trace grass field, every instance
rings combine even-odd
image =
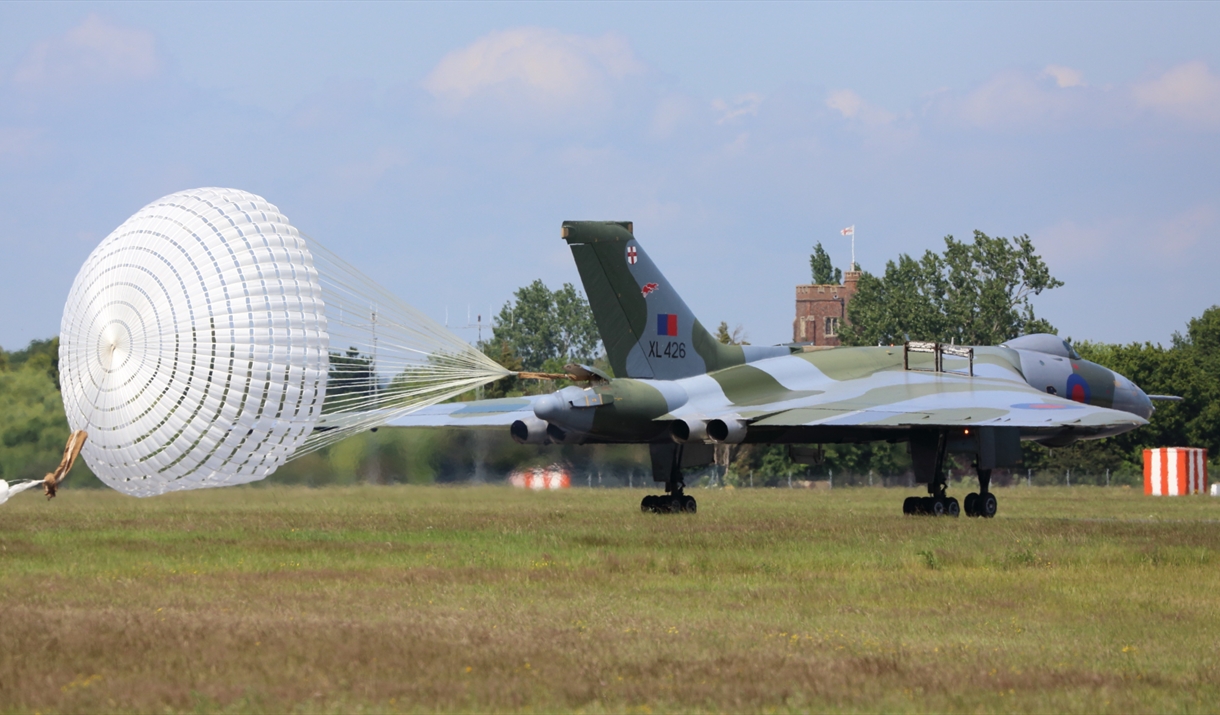
[[[507,488],[370,487],[319,489],[273,487],[218,490],[135,500],[110,491],[70,490],[49,504],[30,493],[0,508],[0,711],[280,712],[581,710],[585,712],[758,711],[985,711],[1216,712],[1220,702],[1220,498],[1152,499],[1130,489],[1015,488],[999,491],[1000,515],[994,520],[901,517],[902,489],[698,491],[699,515],[643,515],[637,509],[643,490],[571,490],[561,493],[525,493]]]

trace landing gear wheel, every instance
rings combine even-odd
[[[927,513],[934,516],[944,516],[946,511],[946,504],[944,498],[934,497],[929,497],[928,500],[930,503],[927,509]]]
[[[964,508],[965,514],[969,517],[976,517],[980,516],[978,509],[978,505],[979,495],[976,493],[970,493],[965,497],[964,504]]]
[[[977,507],[980,516],[987,518],[993,518],[997,512],[998,504],[994,495],[990,493],[986,493],[979,496]]]
[[[960,507],[956,498],[948,498],[944,500],[945,510],[943,515],[956,518],[960,515]]]
[[[682,494],[667,494],[665,495],[650,495],[643,498],[640,505],[641,512],[658,514],[669,513],[697,513],[697,503],[693,497]]]
[[[903,507],[903,515],[918,515],[920,512],[920,499],[917,497],[909,497],[904,500]]]

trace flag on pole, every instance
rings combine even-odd
[[[854,271],[858,270],[858,267],[855,261],[854,244],[854,240],[855,226],[853,225],[840,230],[842,235],[851,237],[851,262],[849,270]]]

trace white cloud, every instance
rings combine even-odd
[[[878,125],[889,124],[896,119],[895,115],[866,102],[854,91],[847,89],[841,89],[830,92],[825,102],[827,107],[837,111],[846,119],[858,120],[870,125]]]
[[[747,93],[728,100],[718,99],[712,101],[711,107],[719,116],[716,123],[722,125],[744,116],[756,116],[763,99],[762,95],[755,93]]]
[[[1057,65],[1048,65],[1042,73],[1042,77],[1048,77],[1053,78],[1059,88],[1067,88],[1085,86],[1083,79],[1083,74],[1079,70]]]
[[[1010,71],[996,75],[965,96],[951,101],[951,110],[956,117],[970,124],[987,127],[1011,125],[1026,125],[1051,120],[1061,119],[1075,108],[1073,97],[1058,87],[1052,88],[1021,72]]]
[[[664,139],[672,136],[676,129],[694,114],[694,102],[685,96],[671,95],[659,100],[653,113],[650,129],[650,135],[655,138]]]
[[[830,108],[838,111],[846,118],[854,118],[858,115],[863,104],[862,98],[856,93],[850,90],[837,90],[832,92],[826,101],[826,105]]]
[[[1172,68],[1157,78],[1136,84],[1133,88],[1133,95],[1138,106],[1194,123],[1212,125],[1220,124],[1220,77],[1212,73],[1205,62],[1193,61]]]
[[[91,13],[83,22],[62,35],[34,45],[17,67],[12,79],[16,85],[31,88],[58,88],[83,85],[149,79],[159,72],[161,65],[152,34],[142,30],[114,25]]]
[[[1111,261],[1121,262],[1132,256],[1141,256],[1146,263],[1160,265],[1180,260],[1189,251],[1202,244],[1213,243],[1220,233],[1220,211],[1214,204],[1200,203],[1169,216],[1136,218],[1132,216],[1108,218],[1097,223],[1082,223],[1072,220],[1064,220],[1031,234],[1040,251],[1052,265],[1053,271],[1059,267]]]
[[[582,102],[606,103],[614,84],[645,70],[625,39],[612,33],[597,37],[562,33],[552,29],[526,27],[491,32],[471,44],[444,57],[423,82],[424,89],[451,108],[459,108],[468,102],[485,98],[519,107],[524,103],[535,109],[560,110]]]

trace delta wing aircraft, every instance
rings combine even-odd
[[[641,509],[656,512],[695,512],[696,500],[684,493],[683,468],[711,463],[713,445],[749,443],[787,444],[794,461],[815,464],[825,443],[909,442],[916,481],[927,485],[928,497],[908,497],[902,511],[911,514],[995,516],[998,501],[989,488],[992,469],[1017,465],[1022,439],[1053,446],[1119,434],[1145,424],[1154,409],[1148,395],[1122,375],[1082,359],[1064,340],[1049,334],[1024,335],[997,347],[910,342],[900,346],[813,348],[806,346],[742,346],[719,344],[699,321],[635,239],[632,222],[563,222],[562,233],[574,256],[615,377],[587,366],[569,365],[566,371],[579,383],[545,395],[436,405],[390,421],[389,426],[507,428],[519,443],[648,443],[654,480],[665,484],[665,495],[644,497]],[[950,453],[973,456],[981,490],[965,497],[963,506],[946,494],[946,458]]]

